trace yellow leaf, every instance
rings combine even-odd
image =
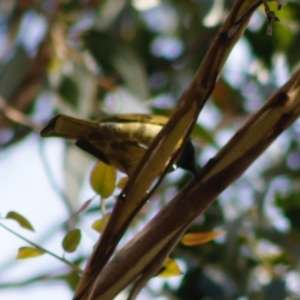
[[[17,257],[16,258],[20,260],[23,259],[33,258],[39,256],[43,255],[46,252],[42,250],[37,248],[31,247],[20,247],[18,251]]]
[[[128,180],[128,177],[122,177],[117,184],[117,186],[119,189],[123,189],[126,184]]]
[[[182,272],[179,267],[176,261],[169,257],[165,260],[164,264],[163,269],[158,275],[159,277],[163,277],[165,278],[170,277],[177,276],[182,274]]]
[[[70,252],[74,252],[77,248],[80,242],[81,238],[81,231],[78,229],[73,229],[66,234],[62,242],[63,249],[67,252],[72,253]]]
[[[193,246],[205,243],[210,241],[219,236],[226,234],[226,232],[224,231],[212,231],[214,232],[189,233],[185,234],[181,240],[182,244],[183,244],[186,246]]]
[[[116,177],[116,173],[115,168],[112,167],[100,161],[94,166],[94,167],[91,173],[90,178],[90,182],[93,189],[93,190],[103,198],[106,198],[110,196],[113,192],[115,188]]]
[[[108,214],[105,214],[103,218],[97,220],[92,224],[92,228],[99,233],[102,233],[107,224],[110,217],[111,213],[106,213]]]
[[[30,222],[24,217],[18,213],[13,211],[10,211],[6,216],[7,219],[12,219],[18,222],[20,226],[24,228],[29,230],[34,231],[34,229]]]

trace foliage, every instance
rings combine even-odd
[[[170,1],[164,0],[150,8],[141,7],[144,1],[38,1],[19,1],[1,4],[2,21],[6,26],[2,33],[3,45],[0,52],[1,67],[0,82],[0,149],[4,152],[16,147],[29,135],[37,135],[42,126],[55,114],[62,113],[88,119],[96,119],[107,115],[131,112],[170,115],[179,98],[192,79],[226,13],[231,9],[233,1],[210,1],[202,0]],[[173,257],[180,258],[184,266],[182,279],[176,288],[166,280],[163,290],[148,288],[154,297],[164,293],[170,299],[233,299],[244,296],[253,299],[283,299],[297,292],[291,284],[291,280],[300,276],[297,266],[299,255],[299,222],[297,218],[299,194],[299,122],[296,122],[258,161],[241,179],[229,188],[219,198],[188,230],[192,232],[207,232],[224,230],[228,233],[214,242],[192,247],[179,244],[172,253]],[[223,74],[199,118],[191,137],[197,149],[197,161],[199,166],[205,163],[228,139],[245,120],[264,103],[271,93],[286,80],[299,60],[300,36],[299,1],[290,1],[276,13],[280,20],[272,25],[272,36],[267,36],[264,10],[260,8],[254,15],[247,30],[228,61]],[[74,214],[81,205],[80,194],[86,174],[91,171],[90,159],[83,153],[75,152],[73,144],[66,142],[63,161],[65,182],[62,200],[72,218],[65,224],[61,219],[61,230],[67,233],[97,214],[94,220],[99,219],[99,203],[93,203],[79,214]],[[132,223],[128,237],[139,230],[152,215],[183,187],[191,175],[179,170],[169,175]],[[74,272],[66,268],[57,276],[53,276],[53,280],[59,279],[69,284],[74,290]],[[105,198],[110,195],[114,186],[95,186],[95,173],[91,174],[92,187]],[[106,211],[110,211],[119,189],[115,188],[112,196],[105,201]],[[73,263],[80,262],[86,259],[86,255],[78,254]],[[24,223],[21,215],[15,213],[18,223]],[[80,238],[79,232],[75,228],[77,248]]]

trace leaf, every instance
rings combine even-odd
[[[24,247],[20,247],[18,251],[18,253],[16,259],[21,260],[21,259],[25,259],[37,257],[42,255],[46,252],[44,250],[32,247],[27,247],[28,246]]]
[[[88,199],[90,200],[85,201],[79,209],[75,214],[76,216],[76,214],[80,214],[82,212],[87,209],[93,199]]]
[[[193,246],[205,243],[210,241],[217,237],[225,234],[227,232],[223,231],[212,231],[214,232],[209,232],[193,233],[189,233],[184,235],[181,240],[182,244],[186,246]]]
[[[123,189],[126,184],[128,180],[128,177],[122,177],[117,184],[117,188],[122,189]]]
[[[169,257],[165,260],[162,272],[160,272],[157,276],[166,278],[175,276],[183,274],[179,267],[176,261]]]
[[[85,201],[82,205],[68,220],[68,221],[76,217],[81,213],[87,209],[93,199],[88,199],[90,200]]]
[[[77,286],[80,279],[80,276],[78,272],[73,270],[70,273],[62,275],[57,279],[63,279],[73,291],[75,290]]]
[[[87,209],[91,202],[92,202],[93,198],[91,199],[90,199],[84,202],[78,210],[72,215],[71,216],[65,223],[69,222],[69,221],[74,219],[75,218],[81,213]]]
[[[28,69],[30,66],[30,58],[26,50],[23,46],[17,46],[14,50],[10,55],[10,59],[6,63],[2,65],[1,69],[0,84],[0,92],[1,96],[5,99],[10,99],[14,94],[23,80],[26,73],[28,74]]]
[[[108,214],[105,214],[103,218],[97,220],[92,224],[92,228],[99,233],[102,233],[104,230],[107,224],[110,217],[111,213],[106,213]]]
[[[144,65],[138,56],[130,49],[126,48],[122,45],[120,45],[111,60],[112,64],[116,69],[123,79],[125,84],[134,94],[138,99],[148,99],[149,95],[149,91],[147,77]]]
[[[209,132],[206,128],[201,125],[196,123],[194,128],[193,131],[193,136],[195,136],[201,139],[201,141],[205,142],[213,146],[217,149],[219,149],[220,148],[214,138],[212,133]]]
[[[115,188],[116,177],[116,173],[115,168],[112,167],[100,161],[95,165],[95,166],[92,171],[90,177],[90,183],[94,191],[98,194],[103,198],[106,198],[110,196],[113,192]]]
[[[130,48],[126,46],[113,36],[103,31],[90,30],[85,33],[83,37],[87,48],[91,53],[96,61],[101,67],[101,68],[108,77],[112,74],[116,73],[120,75],[125,86],[139,99],[148,99],[149,95],[149,89],[145,67],[139,56]]]
[[[76,109],[79,99],[79,88],[73,78],[66,76],[65,75],[62,79],[58,88],[58,92],[59,94],[65,101],[67,103],[73,108]]]
[[[81,238],[81,232],[79,229],[75,229],[70,231],[65,235],[65,236],[62,242],[63,249],[67,252],[71,253],[75,251],[77,248],[80,242]]]
[[[10,211],[6,216],[7,219],[12,219],[19,223],[20,226],[31,231],[34,231],[34,229],[30,222],[23,216],[16,212],[12,211]]]

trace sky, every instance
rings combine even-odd
[[[51,186],[41,159],[39,148],[38,135],[32,134],[25,140],[13,147],[8,151],[3,152],[0,159],[0,177],[1,187],[0,191],[1,207],[1,214],[3,218],[9,211],[15,211],[26,217],[31,223],[36,230],[33,234],[27,230],[23,229],[13,220],[1,220],[2,223],[33,241],[39,243],[39,238],[56,227],[57,222],[66,219],[66,211],[62,204],[61,200]],[[62,267],[62,263],[46,254],[38,258],[19,261],[15,261],[18,248],[22,246],[28,246],[25,242],[14,236],[0,227],[0,235],[2,241],[0,251],[0,282],[3,284],[10,281],[21,281],[41,272],[46,268],[55,270]],[[64,283],[59,284],[55,283],[39,283],[16,289],[0,289],[0,299],[6,300],[25,299],[23,300],[48,299],[71,299],[71,293],[68,287]],[[48,157],[56,178],[60,177],[59,173],[61,168],[62,150],[62,143],[58,141],[51,141],[47,150],[51,149],[52,155]],[[51,244],[51,250],[61,255],[63,253],[60,242],[57,234],[57,241]],[[14,268],[4,268],[5,265],[13,263]],[[55,284],[55,289],[49,288]]]

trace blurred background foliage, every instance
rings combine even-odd
[[[233,4],[234,0],[130,0],[70,0],[47,1],[0,1],[0,96],[0,150],[2,154],[23,141],[29,135],[35,135],[53,115],[61,113],[89,119],[101,118],[106,115],[133,112],[169,115],[182,92],[187,88],[227,12]],[[227,235],[207,244],[194,247],[177,246],[171,256],[180,260],[184,275],[173,284],[161,278],[161,284],[150,283],[144,291],[144,296],[166,299],[300,299],[300,283],[299,261],[300,255],[300,155],[299,150],[300,122],[298,121],[251,167],[241,179],[225,191],[208,211],[196,220],[189,231],[227,230]],[[281,10],[275,12],[281,21],[272,25],[273,36],[266,36],[266,19],[262,7],[255,13],[246,32],[230,56],[222,77],[200,116],[192,137],[196,149],[198,166],[203,165],[234,133],[250,114],[258,109],[266,100],[288,77],[300,58],[300,2],[290,0]],[[65,143],[63,183],[55,186],[71,216],[80,207],[82,183],[90,170],[92,158],[74,148],[71,143]],[[143,208],[128,234],[127,240],[165,203],[170,200],[191,176],[179,170],[168,176],[151,201]],[[41,280],[65,280],[73,290],[79,277],[66,268],[58,275],[46,277],[47,272],[28,279],[28,284]],[[82,223],[87,214],[99,219],[99,205],[95,204],[66,225],[62,219],[61,231],[65,231],[74,227],[74,222]],[[74,261],[81,262],[87,257],[80,254]],[[114,202],[111,198],[107,203],[108,212]],[[271,8],[276,10],[276,4],[270,3]],[[14,287],[13,283],[2,287]]]

